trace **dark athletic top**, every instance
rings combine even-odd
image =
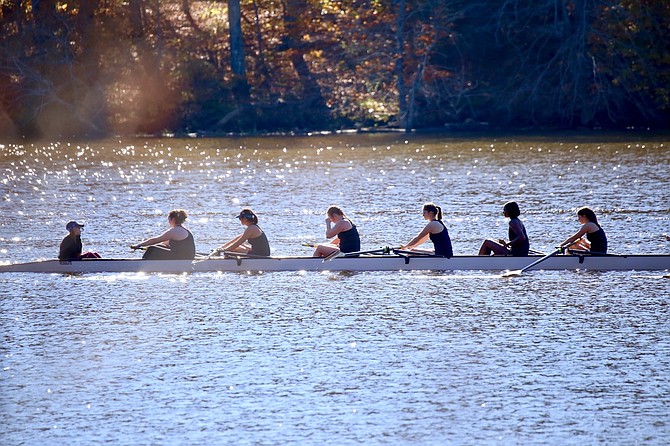
[[[443,230],[439,233],[436,234],[430,233],[429,236],[434,245],[434,251],[435,255],[448,257],[449,258],[453,256],[452,244],[446,227],[442,221],[436,220],[443,226]]]
[[[511,245],[510,249],[512,256],[528,256],[529,250],[529,243],[524,224],[517,218],[513,218],[515,219],[510,219],[510,223],[516,219],[522,227],[523,234],[525,238],[523,242],[515,245]],[[510,241],[518,237],[518,235],[512,228],[511,223],[508,232],[508,237]]]
[[[188,234],[187,238],[180,240],[170,240],[169,249],[170,247],[170,258],[177,260],[191,260],[195,258],[196,250],[193,234],[187,229],[183,228],[187,230]]]
[[[247,254],[262,256],[270,256],[270,248],[268,240],[265,233],[261,230],[261,235],[255,238],[249,238],[248,241],[251,246],[251,250]]]
[[[64,260],[77,259],[81,257],[83,246],[82,248],[81,236],[79,235],[73,236],[69,233],[62,241],[60,245],[59,260]]]
[[[601,253],[603,254],[607,252],[608,243],[606,235],[603,229],[599,225],[599,230],[592,233],[587,233],[586,236],[591,244],[590,248],[590,252],[595,253]]]
[[[341,232],[337,235],[340,241],[339,246],[340,251],[344,253],[355,252],[360,251],[360,237],[356,227],[351,221],[347,219],[352,225],[352,228],[349,230]]]

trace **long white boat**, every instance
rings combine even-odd
[[[221,258],[217,257],[193,260],[89,259],[66,261],[48,260],[0,265],[0,272],[69,273],[134,272],[157,273],[226,272],[317,271],[398,271],[421,270],[444,271],[471,270],[494,271],[511,271],[520,270],[541,259],[540,255],[524,257],[463,255],[449,258],[430,256],[395,254],[369,254],[357,256],[341,256],[325,262],[322,258],[304,257],[257,257],[237,256]],[[670,271],[670,255],[655,254],[633,255],[610,255],[598,256],[568,254],[549,257],[531,268],[531,270],[585,270],[608,271]]]

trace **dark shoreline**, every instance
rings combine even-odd
[[[113,139],[145,139],[149,140],[172,139],[205,139],[276,138],[334,136],[380,135],[391,135],[409,137],[441,136],[447,139],[459,140],[480,139],[493,139],[518,137],[535,138],[553,140],[564,138],[586,142],[594,140],[601,141],[607,141],[637,137],[657,139],[670,139],[670,129],[631,128],[627,129],[568,129],[546,128],[489,128],[474,130],[470,129],[438,128],[415,129],[409,132],[396,128],[362,128],[356,129],[273,132],[238,133],[222,132],[167,132],[156,134],[73,136],[69,138],[61,136],[56,138],[47,139],[43,138],[35,139],[8,137],[6,142],[0,141],[0,144],[19,144],[61,141],[75,142],[86,141],[101,141]]]

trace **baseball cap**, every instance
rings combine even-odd
[[[75,221],[71,221],[66,224],[66,230],[69,231],[73,229],[74,227],[78,227],[81,228],[85,226]]]

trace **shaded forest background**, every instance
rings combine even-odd
[[[297,132],[351,128],[445,129],[522,128],[668,128],[670,117],[670,2],[666,0],[234,0],[223,1],[165,0],[0,0],[0,135],[33,138],[178,133],[223,134],[230,132]]]

